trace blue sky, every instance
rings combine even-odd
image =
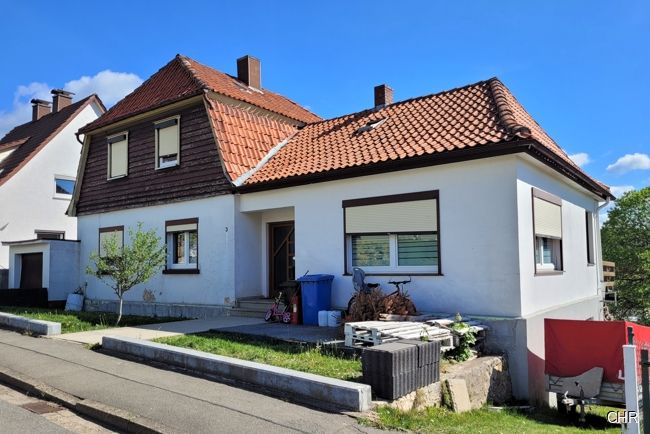
[[[397,100],[435,92],[498,76],[558,143],[581,162],[588,173],[615,188],[614,192],[650,185],[650,1],[471,1],[437,2],[337,1],[319,2],[295,1],[197,2],[189,0],[170,2],[118,1],[107,2],[51,1],[2,2],[3,24],[0,28],[2,68],[0,84],[0,134],[29,116],[28,100],[35,96],[48,96],[49,87],[67,87],[82,96],[95,90],[110,105],[169,61],[178,52],[226,72],[235,73],[235,58],[248,53],[261,59],[263,86],[290,97],[326,118],[372,106],[372,87],[383,82],[393,87]]]

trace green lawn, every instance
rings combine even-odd
[[[101,312],[67,312],[62,310],[43,308],[9,307],[4,307],[0,306],[0,312],[4,312],[35,319],[57,322],[61,322],[62,333],[70,333],[93,330],[97,330],[115,327],[115,322],[118,314]],[[120,322],[119,327],[141,325],[182,320],[183,318],[149,317],[141,316],[130,316],[124,315]]]
[[[220,355],[282,367],[344,380],[359,381],[362,375],[360,358],[352,358],[332,354],[321,348],[304,346],[261,338],[257,339],[252,337],[228,333],[209,332],[191,335],[179,336],[156,339],[156,342],[203,351]]]
[[[420,433],[474,433],[478,434],[495,433],[592,433],[600,432],[611,434],[620,433],[620,425],[609,424],[605,418],[607,411],[616,410],[612,408],[595,406],[586,408],[587,414],[586,427],[578,427],[578,414],[561,415],[556,411],[548,409],[540,409],[531,413],[527,413],[505,410],[497,411],[482,409],[460,414],[456,414],[442,408],[430,408],[424,411],[403,412],[387,407],[380,407],[372,417],[362,420],[362,424],[383,429],[404,430]]]

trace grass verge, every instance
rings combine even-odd
[[[229,333],[210,332],[189,335],[160,338],[154,341],[161,343],[188,348],[225,356],[272,365],[349,381],[359,381],[362,375],[361,360],[357,357],[347,357],[336,354],[320,347],[306,346],[267,339]]]
[[[362,420],[362,424],[382,429],[405,430],[420,433],[479,433],[483,434],[494,433],[557,433],[568,434],[592,432],[598,432],[610,434],[620,433],[621,427],[607,422],[606,417],[607,412],[616,409],[608,407],[593,406],[585,409],[587,414],[585,427],[579,427],[577,414],[560,415],[557,411],[549,409],[538,409],[532,412],[520,412],[512,410],[499,410],[481,409],[459,414],[454,413],[442,408],[429,408],[425,410],[404,412],[388,407],[381,407],[370,417]]]
[[[62,310],[43,308],[11,307],[4,307],[0,306],[0,312],[10,313],[34,319],[57,322],[61,322],[62,333],[70,333],[110,328],[115,327],[115,322],[118,314],[102,312],[69,312]],[[126,315],[122,317],[119,327],[143,325],[164,322],[177,321],[185,318],[154,317]]]

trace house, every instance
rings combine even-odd
[[[345,306],[352,292],[351,267],[364,267],[369,280],[389,288],[388,281],[398,276],[413,276],[407,289],[419,310],[480,315],[493,318],[492,343],[510,355],[516,397],[537,395],[543,361],[543,317],[600,319],[602,284],[598,208],[612,196],[608,188],[585,174],[528,114],[502,82],[494,78],[460,88],[398,102],[392,101],[392,90],[383,84],[374,88],[375,106],[363,111],[325,120],[286,98],[261,86],[260,61],[247,55],[237,61],[237,77],[219,72],[180,54],[96,121],[80,129],[85,138],[74,197],[68,213],[78,218],[82,264],[109,235],[124,243],[128,229],[140,222],[157,231],[168,247],[167,265],[159,275],[126,295],[126,312],[197,315],[231,311],[240,299],[275,296],[281,282],[309,272],[334,274],[332,305]],[[113,308],[111,289],[81,271],[80,281],[87,281],[91,308]]]
[[[18,288],[48,287],[48,267],[42,256],[47,240],[77,240],[77,219],[65,215],[74,187],[81,146],[75,134],[84,125],[98,118],[106,110],[96,94],[73,103],[73,94],[56,88],[52,93],[52,102],[34,99],[31,121],[15,127],[0,140],[0,289],[10,286]],[[25,252],[10,258],[8,242],[21,241]],[[25,240],[34,240],[34,250],[26,247]],[[64,291],[64,288],[50,288],[50,292]]]

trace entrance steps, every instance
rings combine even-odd
[[[267,298],[257,297],[255,298],[246,298],[238,299],[235,307],[230,310],[230,316],[241,317],[246,317],[263,318],[266,312],[272,307],[274,300]],[[285,308],[281,304],[281,309]]]

